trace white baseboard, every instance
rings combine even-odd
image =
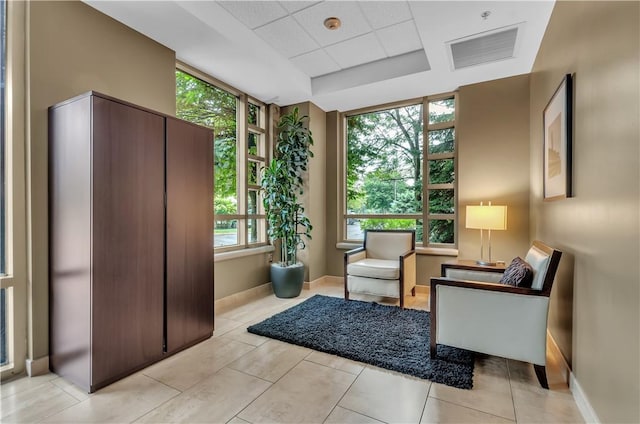
[[[569,386],[578,407],[586,423],[600,424],[601,422],[598,417],[595,411],[589,402],[587,397],[575,376],[571,371],[570,376],[570,381]]]
[[[29,359],[25,362],[27,375],[30,377],[46,374],[49,372],[49,356],[44,357],[33,360]]]
[[[586,423],[600,424],[601,422],[583,390],[560,350],[556,342],[548,330],[547,330],[549,351],[561,368],[561,373],[565,382],[568,384],[577,406],[583,417]]]

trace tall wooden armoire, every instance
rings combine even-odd
[[[211,336],[213,328],[213,134],[211,130],[94,92],[90,92],[50,107],[49,112],[50,344],[50,364],[53,371],[91,392],[148,365]]]

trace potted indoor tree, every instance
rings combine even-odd
[[[309,147],[313,144],[312,133],[304,124],[308,116],[300,116],[298,108],[294,107],[291,112],[282,116],[277,124],[278,136],[273,159],[264,170],[261,182],[264,206],[268,225],[267,230],[270,241],[280,243],[280,261],[272,263],[270,274],[274,292],[277,297],[286,298],[298,296],[302,289],[304,278],[304,264],[298,262],[297,251],[306,247],[303,237],[311,239],[312,224],[304,212],[304,208],[297,197],[303,193],[304,175],[307,170],[309,158],[314,156]]]

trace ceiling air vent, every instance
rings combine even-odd
[[[448,42],[450,49],[453,67],[455,69],[459,69],[467,67],[506,59],[514,57],[517,38],[519,28],[517,26],[490,32],[489,34],[485,33]]]

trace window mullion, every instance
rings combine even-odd
[[[455,190],[454,183],[444,183],[440,184],[427,184],[427,189],[430,190],[451,190],[451,189]]]
[[[435,220],[450,220],[455,218],[455,214],[428,214],[428,219]]]
[[[427,124],[427,130],[440,130],[452,128],[455,128],[455,121],[445,121],[447,122],[442,122]],[[427,117],[427,121],[428,123],[428,119]]]
[[[240,245],[246,246],[248,243],[248,233],[247,229],[248,223],[247,217],[248,189],[247,191],[248,179],[248,162],[247,149],[248,151],[247,142],[248,134],[247,130],[248,112],[248,104],[246,95],[242,94],[239,97],[239,105],[237,115],[237,164],[238,162],[237,183],[238,213],[242,218],[238,225],[238,240]]]
[[[265,129],[260,127],[253,124],[247,123],[247,129],[250,131],[261,134],[263,134],[267,131]]]
[[[423,226],[422,224],[423,232],[422,241],[424,245],[428,245],[429,231],[428,223],[429,199],[428,191],[429,179],[429,168],[428,161],[429,157],[428,152],[428,136],[429,108],[428,99],[426,96],[423,100],[423,120],[422,124],[423,128],[422,144],[423,166],[423,177],[422,198]]]
[[[448,153],[427,154],[427,159],[430,160],[452,159],[455,158],[455,152],[451,152],[449,153]]]

